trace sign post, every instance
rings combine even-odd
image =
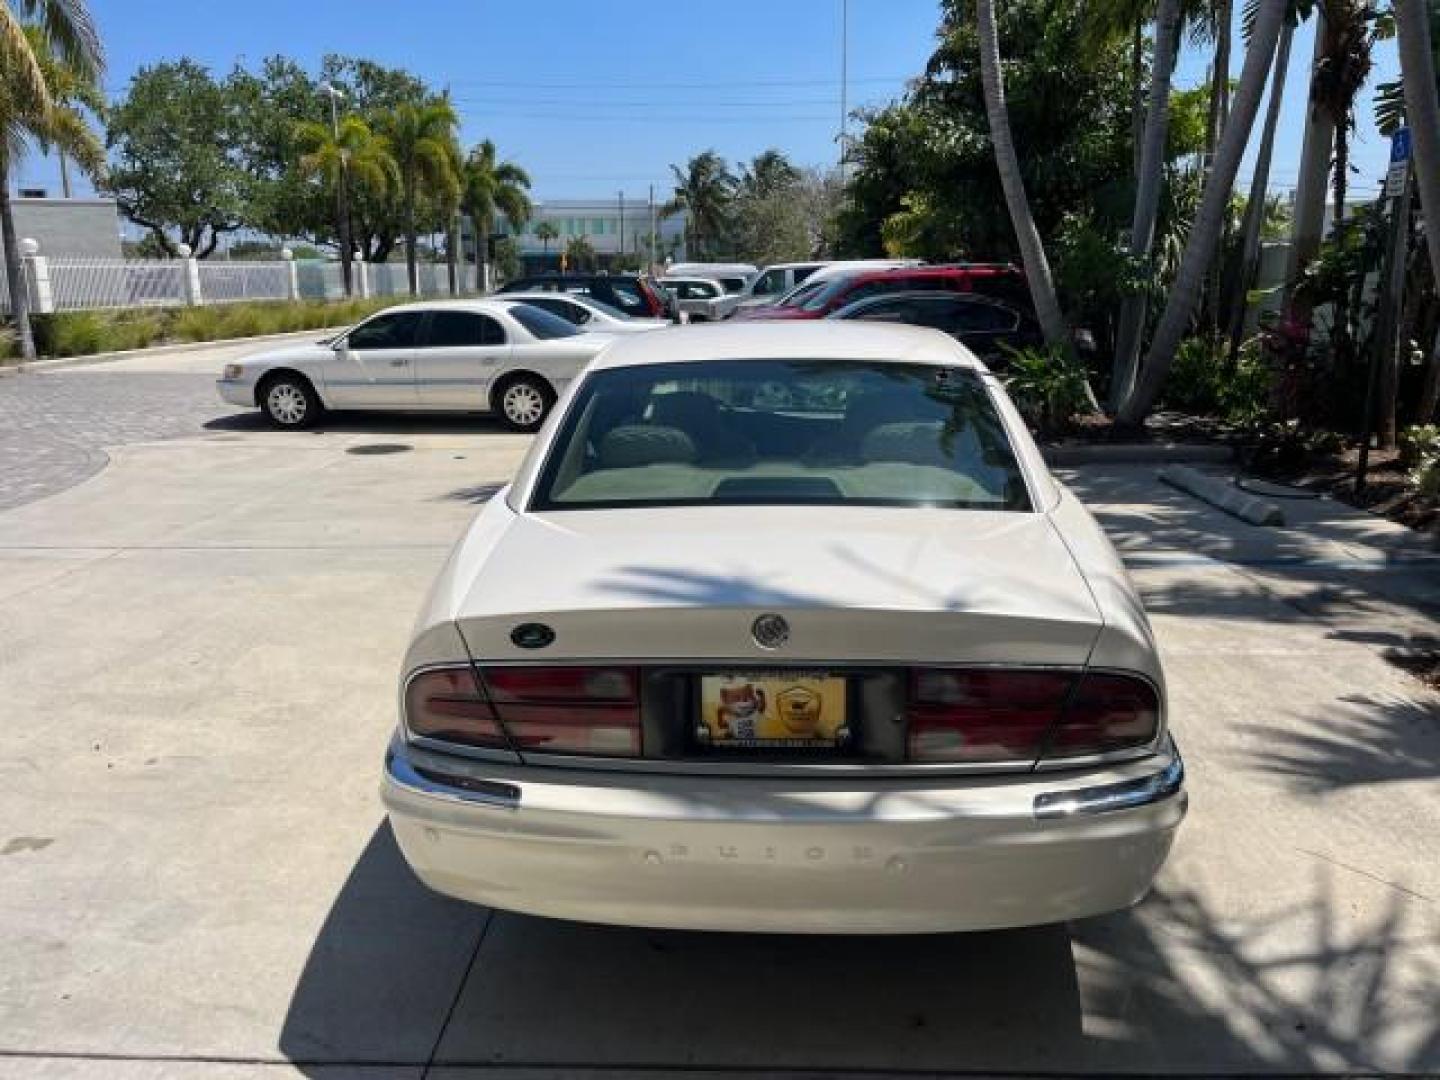
[[[1392,136],[1390,163],[1387,172],[1384,195],[1391,205],[1391,228],[1381,271],[1382,292],[1377,317],[1374,351],[1371,358],[1361,422],[1361,434],[1355,481],[1355,492],[1358,496],[1364,493],[1370,445],[1374,430],[1374,418],[1378,386],[1386,365],[1395,362],[1405,271],[1405,249],[1409,223],[1409,170],[1412,147],[1409,127],[1400,127]]]

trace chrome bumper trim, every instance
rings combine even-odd
[[[1034,800],[1034,814],[1037,819],[1048,820],[1083,815],[1090,815],[1135,808],[1168,799],[1180,793],[1184,782],[1184,766],[1179,752],[1173,741],[1169,740],[1167,749],[1172,759],[1164,769],[1149,777],[1069,791],[1038,794]]]
[[[417,794],[453,802],[478,804],[506,809],[519,809],[521,793],[520,787],[506,783],[450,774],[443,774],[415,766],[399,744],[392,744],[386,752],[386,773],[393,782]]]

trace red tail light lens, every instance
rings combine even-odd
[[[1078,757],[1143,746],[1157,735],[1160,709],[1158,695],[1151,683],[1137,677],[1116,674],[970,669],[915,669],[911,674],[908,737],[909,759],[915,761],[975,763]]]
[[[1157,690],[1147,681],[1136,677],[1110,673],[1091,673],[1084,676],[1044,754],[1045,759],[1083,756],[1142,746],[1152,741],[1158,732],[1160,705]]]
[[[425,671],[411,678],[405,692],[405,720],[410,731],[416,735],[477,747],[509,750],[509,745],[470,667],[466,666]]]
[[[485,667],[481,674],[498,718],[517,749],[529,753],[569,753],[610,756],[633,756],[641,753],[641,734],[637,670],[630,668],[582,667]]]
[[[1046,735],[1055,724],[1077,676],[1072,673],[950,669],[918,669],[911,672],[911,702],[909,710],[909,759],[933,762],[998,762],[1037,758]]]

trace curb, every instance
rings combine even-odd
[[[318,332],[329,331],[341,332],[347,327],[338,325],[329,327],[317,327],[305,330],[250,337],[219,339],[209,341],[180,343],[72,357],[52,358],[10,365],[0,365],[0,377],[69,367],[96,365],[136,357],[161,357],[174,354],[181,354],[234,345],[259,345],[312,335]]]
[[[1221,463],[1233,460],[1235,451],[1228,445],[1173,443],[1098,443],[1051,446],[1041,448],[1047,464],[1060,466],[1090,464],[1154,464]]]
[[[1159,479],[1243,521],[1260,526],[1284,526],[1284,515],[1278,505],[1251,495],[1217,477],[1204,474],[1186,466],[1174,466],[1160,470]]]

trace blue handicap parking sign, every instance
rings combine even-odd
[[[1403,127],[1396,130],[1392,136],[1390,159],[1391,163],[1399,163],[1408,161],[1411,157],[1411,130],[1407,127]]]

